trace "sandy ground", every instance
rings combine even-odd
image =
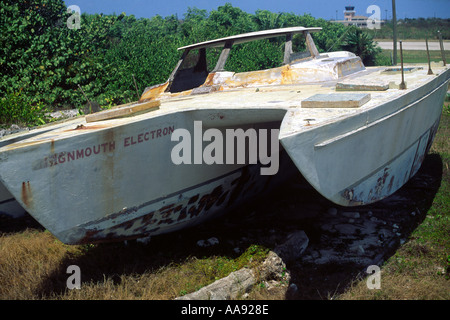
[[[425,41],[403,41],[403,50],[426,50],[426,45]],[[386,41],[382,40],[384,41],[378,41],[378,46],[382,48],[384,50],[393,50],[393,42],[391,41]],[[429,50],[433,51],[436,50],[440,50],[440,45],[438,41],[429,41]],[[444,49],[446,50],[450,50],[450,41],[444,41]],[[400,46],[399,43],[397,47],[399,51]]]

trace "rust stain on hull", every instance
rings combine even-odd
[[[22,183],[21,196],[23,202],[26,207],[30,207],[31,204],[33,199],[31,186],[29,181]]]

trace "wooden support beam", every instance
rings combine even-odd
[[[312,38],[311,34],[307,31],[305,31],[304,34],[306,42],[307,47],[312,57],[316,58],[320,55],[319,54],[318,50]]]
[[[293,53],[292,40],[293,36],[292,33],[290,33],[286,35],[286,41],[285,46],[284,59],[283,64],[289,64],[291,61],[291,56]]]
[[[187,55],[189,54],[190,50],[191,49],[187,49],[183,52],[182,56],[178,62],[176,66],[172,72],[168,80],[169,84],[172,83],[176,75],[176,74],[181,66]]]
[[[225,67],[226,62],[229,56],[230,51],[234,41],[230,40],[226,42],[219,58],[215,68],[213,71],[214,72],[223,71]]]

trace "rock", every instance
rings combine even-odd
[[[362,254],[366,253],[365,252],[364,247],[363,249],[362,245],[356,245],[352,247],[351,246],[351,250],[361,255]]]
[[[228,276],[213,283],[195,292],[175,299],[176,300],[225,300],[236,299],[239,295],[244,294],[250,291],[256,281],[256,276],[252,270],[245,268],[232,273]]]
[[[335,229],[340,233],[348,235],[353,234],[355,234],[357,227],[353,225],[349,224],[337,224],[336,226],[335,224]]]
[[[63,110],[51,112],[46,114],[48,116],[54,119],[58,119],[58,120],[62,119],[66,119],[71,118],[78,116],[79,112],[78,109],[73,109],[69,110]]]
[[[248,292],[252,289],[255,284],[260,282],[269,283],[268,280],[277,283],[282,280],[286,281],[290,281],[290,275],[283,260],[274,252],[270,251],[266,259],[256,274],[253,270],[246,268],[233,272],[228,276],[217,281],[197,291],[181,297],[176,298],[175,300],[227,300],[236,299],[240,297],[246,297]]]
[[[334,226],[334,224],[330,223],[328,224],[323,224],[321,227],[322,230],[325,231],[329,232],[333,232],[335,231]]]
[[[263,279],[288,280],[290,279],[290,274],[287,272],[286,265],[282,259],[276,252],[270,251],[267,257],[263,263],[260,269],[260,277]]]
[[[329,210],[328,208],[328,213],[329,215],[336,216],[338,211],[337,210],[336,208],[330,208]]]
[[[207,240],[199,240],[197,243],[198,246],[201,247],[208,247],[213,246],[217,244],[219,244],[219,240],[217,238],[213,237]]]
[[[22,131],[29,131],[29,128],[25,127],[22,127],[22,128],[15,124],[14,124],[9,127],[11,128],[5,129],[1,129],[0,132],[0,138],[1,138],[8,135],[16,133]]]
[[[147,236],[149,237],[145,237],[137,239],[136,242],[139,243],[146,245],[150,243],[151,241],[151,236]]]
[[[294,283],[292,283],[289,287],[287,293],[291,295],[293,295],[297,294],[298,290],[298,288],[296,284]]]
[[[18,125],[15,124],[11,125],[11,126],[9,130],[12,131],[12,132],[21,130],[21,129]]]
[[[331,249],[323,249],[319,251],[320,255],[321,256],[314,261],[314,262],[318,264],[326,264],[336,260],[339,255],[335,250]]]
[[[228,276],[213,283],[195,292],[175,299],[176,300],[226,300],[235,299],[242,295],[248,293],[257,282],[278,281],[290,281],[290,274],[286,267],[285,261],[291,261],[297,259],[304,251],[308,245],[309,240],[304,231],[298,231],[289,235],[287,241],[281,245],[276,247],[274,251],[270,251],[267,257],[258,270],[258,277],[254,271],[247,268],[242,269],[232,273]],[[206,241],[201,239],[197,244],[201,246],[218,243],[217,238],[211,238]]]
[[[359,212],[345,212],[341,214],[346,217],[355,219],[360,218],[360,216]]]
[[[309,239],[304,231],[298,231],[289,235],[287,241],[281,245],[277,246],[274,251],[284,262],[288,262],[293,261],[300,257],[303,253],[307,247],[309,243]]]

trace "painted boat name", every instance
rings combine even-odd
[[[147,132],[139,134],[140,135],[127,137],[124,140],[124,147],[129,147],[129,146],[145,142],[151,140],[163,137],[171,134],[175,131],[174,126],[170,127],[165,128]]]
[[[36,162],[33,166],[33,170],[38,170],[51,167],[62,164],[91,157],[97,155],[111,153],[115,152],[118,145],[115,141],[110,141],[91,146],[79,148],[69,152],[63,151],[65,152],[54,153],[47,157]],[[123,148],[131,147],[131,146],[167,136],[173,133],[175,129],[174,126],[164,128],[152,131],[148,131],[140,134],[125,137],[123,140]]]

